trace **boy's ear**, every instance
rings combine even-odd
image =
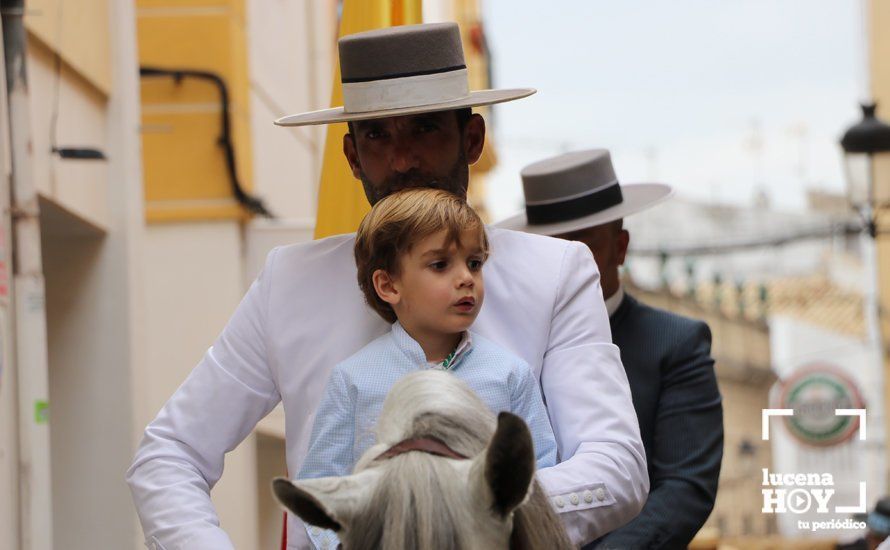
[[[372,275],[372,280],[375,291],[381,300],[391,305],[396,305],[400,300],[400,295],[398,287],[394,278],[383,269],[377,269]]]

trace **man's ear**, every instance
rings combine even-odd
[[[361,179],[361,167],[358,155],[354,137],[352,134],[347,132],[343,138],[343,152],[348,162],[354,178]]]
[[[381,300],[391,305],[396,305],[400,300],[400,294],[397,282],[389,273],[382,269],[377,269],[372,275],[372,282],[376,293]]]
[[[467,160],[469,164],[473,164],[478,161],[482,154],[485,138],[485,134],[486,130],[484,118],[478,113],[473,113],[464,128],[463,143],[464,151]]]
[[[628,249],[630,237],[628,230],[622,229],[616,237],[616,247],[617,263],[619,266],[624,265]]]

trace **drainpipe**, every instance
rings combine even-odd
[[[9,142],[11,153],[11,192],[10,196],[12,265],[13,277],[12,292],[15,353],[12,368],[16,370],[19,424],[19,511],[21,546],[22,550],[52,550],[52,519],[50,441],[48,418],[48,366],[44,280],[42,268],[38,198],[31,171],[32,155],[31,131],[26,66],[26,34],[23,21],[25,0],[0,0],[9,122]],[[9,244],[0,242],[7,249]]]

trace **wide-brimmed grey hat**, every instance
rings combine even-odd
[[[286,116],[275,121],[279,126],[302,126],[397,116],[494,104],[522,98],[536,93],[532,88],[470,91],[458,24],[453,22],[390,27],[346,36],[338,41],[344,106]]]
[[[673,192],[670,186],[660,183],[641,183],[621,185],[615,174],[609,151],[604,149],[595,149],[567,153],[528,165],[521,172],[526,205],[524,212],[495,224],[499,227],[552,236],[563,234],[611,222],[648,208],[668,198]]]

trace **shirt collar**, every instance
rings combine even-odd
[[[625,294],[623,287],[623,283],[619,283],[618,290],[610,297],[605,299],[605,303],[608,314],[611,317],[617,310],[620,306],[623,301]]]
[[[433,363],[427,361],[426,356],[419,343],[410,336],[398,320],[392,326],[391,334],[394,341],[398,347],[408,358],[414,364],[420,366],[426,366],[438,368],[446,368],[443,364],[443,362]],[[460,341],[454,351],[454,355],[448,362],[447,370],[451,370],[457,367],[464,357],[466,357],[472,349],[472,339],[469,331],[464,331]]]
[[[446,370],[453,370],[458,364],[469,352],[472,348],[472,340],[469,331],[465,331],[462,335],[461,339],[452,354],[443,361],[437,362],[426,362],[432,368],[438,368]]]

